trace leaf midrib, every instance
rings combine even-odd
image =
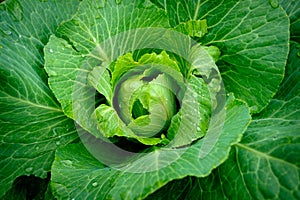
[[[44,109],[48,110],[52,110],[53,111],[62,113],[62,110],[58,108],[48,106],[39,104],[26,100],[19,98],[9,95],[7,95],[9,99],[13,99],[18,102],[22,102],[22,103],[31,105],[31,106]]]
[[[283,163],[284,164],[285,164],[298,169],[299,171],[300,169],[300,167],[299,167],[296,165],[286,161],[287,160],[282,160],[278,158],[259,151],[244,144],[238,143],[233,145],[237,147],[238,148],[240,148],[248,151],[261,157],[263,157],[268,160],[272,160]]]

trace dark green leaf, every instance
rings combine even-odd
[[[290,19],[290,31],[291,39],[297,41],[299,44],[300,40],[300,1],[294,0],[281,0],[280,3],[282,6],[286,11]]]
[[[285,12],[280,7],[274,8],[270,5],[269,1],[252,0],[217,1],[171,0],[152,0],[158,5],[166,10],[170,17],[170,24],[174,26],[190,20],[207,20],[208,33],[200,40],[201,44],[217,46],[221,51],[221,56],[217,64],[222,75],[226,90],[234,93],[236,97],[242,99],[249,104],[252,112],[256,113],[262,110],[266,106],[277,91],[284,74],[284,68],[288,52],[289,26],[289,22]]]
[[[47,76],[43,68],[43,49],[44,45],[48,40],[50,34],[53,34],[59,23],[68,18],[75,12],[79,2],[75,0],[69,0],[61,2],[49,1],[48,2],[12,0],[1,3],[0,8],[1,27],[0,34],[0,117],[0,198],[9,189],[15,179],[20,176],[33,174],[39,177],[45,178],[54,158],[54,152],[57,147],[70,142],[77,137],[74,130],[74,123],[63,114],[58,103],[47,85]]]

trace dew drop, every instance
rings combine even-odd
[[[254,111],[258,109],[258,108],[255,104],[255,106],[250,107],[250,109],[254,110]]]
[[[279,0],[269,0],[269,2],[272,7],[273,8],[277,8],[279,5]]]
[[[197,127],[197,131],[200,131],[201,130],[200,127]]]
[[[48,74],[52,76],[57,76],[57,75],[56,71],[52,70],[48,70]],[[53,136],[57,136],[55,134],[56,134],[55,129],[53,129],[54,134],[55,133]]]
[[[7,35],[11,35],[12,33],[12,32],[8,30],[3,32]]]
[[[40,148],[38,145],[36,148],[35,146],[35,150],[39,150]]]
[[[58,146],[61,144],[60,141],[57,141],[55,144]]]
[[[84,53],[83,55],[82,53],[81,57],[85,57]]]
[[[116,0],[116,3],[119,4],[120,4],[122,0]]]
[[[63,165],[64,164],[66,166],[72,166],[72,164],[73,164],[71,160],[63,160],[61,161]]]
[[[22,38],[22,35],[19,35],[19,38]]]
[[[298,57],[300,57],[300,51],[298,51],[297,54]]]
[[[99,184],[96,182],[95,182],[91,184],[93,185],[91,186],[95,187]]]
[[[25,172],[29,173],[33,171],[33,167],[29,167],[25,169]]]
[[[54,52],[53,49],[50,49],[49,52],[52,53]]]

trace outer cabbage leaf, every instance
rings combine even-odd
[[[286,11],[290,19],[290,31],[291,39],[298,42],[299,44],[300,40],[300,3],[299,1],[291,0],[281,0],[280,3],[282,6]]]
[[[28,175],[32,174],[39,177],[45,178],[50,170],[50,167],[54,157],[54,152],[57,147],[70,142],[77,138],[77,134],[75,134],[73,121],[67,118],[62,111],[59,104],[50,90],[47,85],[47,76],[42,66],[44,61],[42,52],[44,45],[48,40],[50,34],[53,34],[59,23],[68,18],[74,13],[79,3],[77,0],[69,0],[61,2],[51,1],[44,2],[36,1],[22,1],[12,0],[1,3],[0,8],[1,27],[0,34],[0,131],[0,197],[9,189],[16,178],[22,175]]]
[[[119,169],[107,167],[103,165],[86,151],[85,147],[80,144],[74,144],[61,148],[57,152],[56,157],[52,169],[51,183],[55,197],[60,199],[85,198],[110,199],[141,199],[145,197],[170,181],[174,179],[179,179],[189,175],[201,177],[208,175],[212,169],[224,161],[228,154],[231,145],[240,139],[250,120],[249,110],[245,104],[239,101],[229,98],[225,124],[214,146],[210,149],[203,149],[206,141],[208,144],[216,140],[218,133],[207,136],[207,140],[201,140],[188,147],[176,149],[171,149],[165,148],[155,150]],[[206,150],[210,152],[205,154]],[[144,173],[137,173],[139,171]]]
[[[299,82],[300,78],[300,58],[299,54],[300,50],[300,43],[290,41],[290,52],[285,73],[285,77],[278,92],[275,97],[275,99],[286,100],[293,98],[299,94],[300,94],[300,86]]]
[[[253,119],[241,142],[235,145],[228,160],[217,170],[220,178],[220,182],[224,185],[223,190],[226,196],[230,196],[234,199],[248,198],[263,199],[300,199],[300,160],[299,156],[300,146],[300,138],[299,134],[300,126],[300,70],[300,59],[297,55],[300,49],[298,45],[292,45],[287,68],[286,78],[281,87],[276,99],[273,99],[265,110]],[[235,191],[243,191],[238,193]]]
[[[39,178],[32,175],[28,176],[23,176],[19,177],[14,181],[13,185],[6,193],[2,198],[3,200],[7,200],[12,199],[16,200],[33,199],[43,199],[52,200],[50,194],[46,194],[46,191],[49,185],[49,181],[50,177],[49,175],[46,179]]]
[[[152,26],[153,27],[168,27],[169,25],[166,19],[166,14],[146,0],[132,0],[134,1],[122,0],[120,5],[114,0],[101,1],[93,0],[82,1],[76,15],[71,20],[66,22],[61,25],[58,31],[60,33],[69,39],[77,50],[84,54],[87,54],[94,50],[95,46],[104,40],[124,31],[139,28]],[[119,47],[115,47],[116,50]]]
[[[186,22],[190,20],[197,20],[206,19],[207,25],[208,33],[200,39],[201,44],[217,46],[221,51],[221,55],[217,64],[221,72],[225,87],[228,92],[233,92],[237,98],[243,99],[251,108],[252,112],[257,113],[262,110],[266,106],[277,91],[284,74],[284,68],[288,53],[289,26],[289,22],[286,14],[281,7],[273,8],[268,1],[256,0],[213,1],[174,0],[152,0],[155,4],[165,9],[170,18],[170,24],[174,27],[180,23]],[[297,20],[292,23],[297,23]]]

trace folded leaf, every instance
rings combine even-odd
[[[187,90],[183,98],[181,108],[177,115],[172,118],[172,121],[168,130],[168,138],[173,141],[168,145],[172,147],[177,147],[187,145],[196,140],[204,136],[208,128],[212,110],[211,103],[210,95],[206,83],[201,79],[193,76],[189,79]]]

